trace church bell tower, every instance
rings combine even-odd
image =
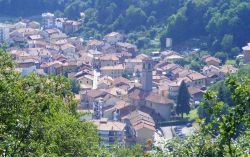
[[[149,57],[145,58],[143,60],[143,65],[141,78],[142,90],[146,92],[150,92],[152,90],[153,82],[152,84],[153,80],[152,78],[153,64],[153,60]]]

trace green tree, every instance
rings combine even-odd
[[[98,149],[99,139],[97,135],[96,127],[92,123],[80,121],[76,109],[77,104],[71,91],[70,81],[63,77],[48,76],[44,77],[40,77],[34,74],[24,77],[14,71],[14,66],[11,60],[11,57],[1,50],[0,51],[0,131],[0,155],[3,156],[96,156]]]
[[[249,153],[250,142],[249,131],[250,114],[249,110],[250,106],[249,100],[250,96],[250,77],[240,77],[232,76],[225,81],[225,86],[230,90],[231,94],[231,98],[235,105],[234,106],[224,107],[228,106],[216,96],[217,92],[210,90],[206,92],[205,96],[204,101],[200,107],[206,115],[199,121],[200,125],[200,130],[192,135],[184,139],[176,138],[169,140],[165,142],[165,149],[161,152],[166,156],[185,156],[189,157],[198,156],[209,156],[213,157],[226,156],[234,157],[239,156],[247,156]]]
[[[191,69],[198,72],[201,70],[201,64],[200,63],[196,61],[192,61],[190,65],[190,69]]]
[[[231,99],[235,105],[225,108],[226,103],[222,101],[215,96],[216,93],[209,91],[205,94],[205,100],[210,103],[204,103],[203,106],[209,116],[210,120],[209,123],[205,124],[202,130],[204,133],[218,140],[219,146],[217,147],[220,156],[241,156],[243,152],[237,150],[237,146],[234,144],[235,140],[241,136],[247,136],[249,141],[249,134],[246,133],[249,128],[250,114],[249,109],[250,105],[249,101],[250,95],[250,79],[246,77],[240,78],[234,77],[236,76],[232,76],[226,80],[226,84],[232,94]]]
[[[233,45],[234,40],[233,42],[234,38],[233,35],[227,34],[225,34],[221,42],[221,45],[224,51],[229,52],[230,52],[231,49]]]
[[[80,89],[80,85],[78,81],[76,80],[71,80],[71,89],[73,93],[79,94]]]
[[[215,57],[220,59],[222,63],[222,64],[226,64],[225,63],[227,59],[227,54],[223,52],[217,52],[215,55]]]
[[[125,18],[126,22],[126,26],[125,30],[129,31],[130,30],[132,29],[130,28],[137,28],[137,27],[145,24],[146,22],[146,15],[144,11],[140,8],[136,7],[132,5],[126,10],[126,14]]]
[[[190,95],[187,87],[185,82],[183,80],[179,88],[177,99],[177,103],[176,110],[177,114],[181,114],[181,115],[183,119],[183,114],[186,113],[187,115],[190,111]]]

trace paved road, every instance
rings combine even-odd
[[[154,142],[155,146],[156,146],[162,149],[163,151],[164,149],[164,148],[166,141],[172,139],[173,137],[171,130],[171,127],[161,127],[162,130],[164,135],[163,137],[159,136],[159,134],[157,133],[155,133],[154,138],[155,144]]]
[[[165,140],[168,140],[173,138],[173,135],[171,130],[171,126],[167,126],[169,127],[161,127],[162,130],[164,135]]]

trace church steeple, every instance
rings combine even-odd
[[[152,79],[153,63],[152,59],[149,57],[145,58],[143,60],[143,65],[141,78],[142,90],[146,92],[148,92],[152,90],[153,83],[152,82],[153,80]]]

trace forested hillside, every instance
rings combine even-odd
[[[16,16],[26,16],[37,15],[48,10],[54,12],[59,16],[66,16],[74,19],[80,17],[80,12],[84,12],[86,16],[86,22],[82,27],[80,33],[86,38],[97,38],[102,36],[106,33],[113,31],[119,31],[127,33],[129,39],[137,44],[139,48],[144,49],[164,47],[165,37],[173,37],[175,45],[192,38],[201,38],[203,42],[200,47],[213,53],[222,51],[230,57],[234,56],[240,52],[240,47],[246,44],[250,39],[250,0],[146,0],[59,0],[36,0],[34,4],[34,0],[0,0],[0,14]]]

